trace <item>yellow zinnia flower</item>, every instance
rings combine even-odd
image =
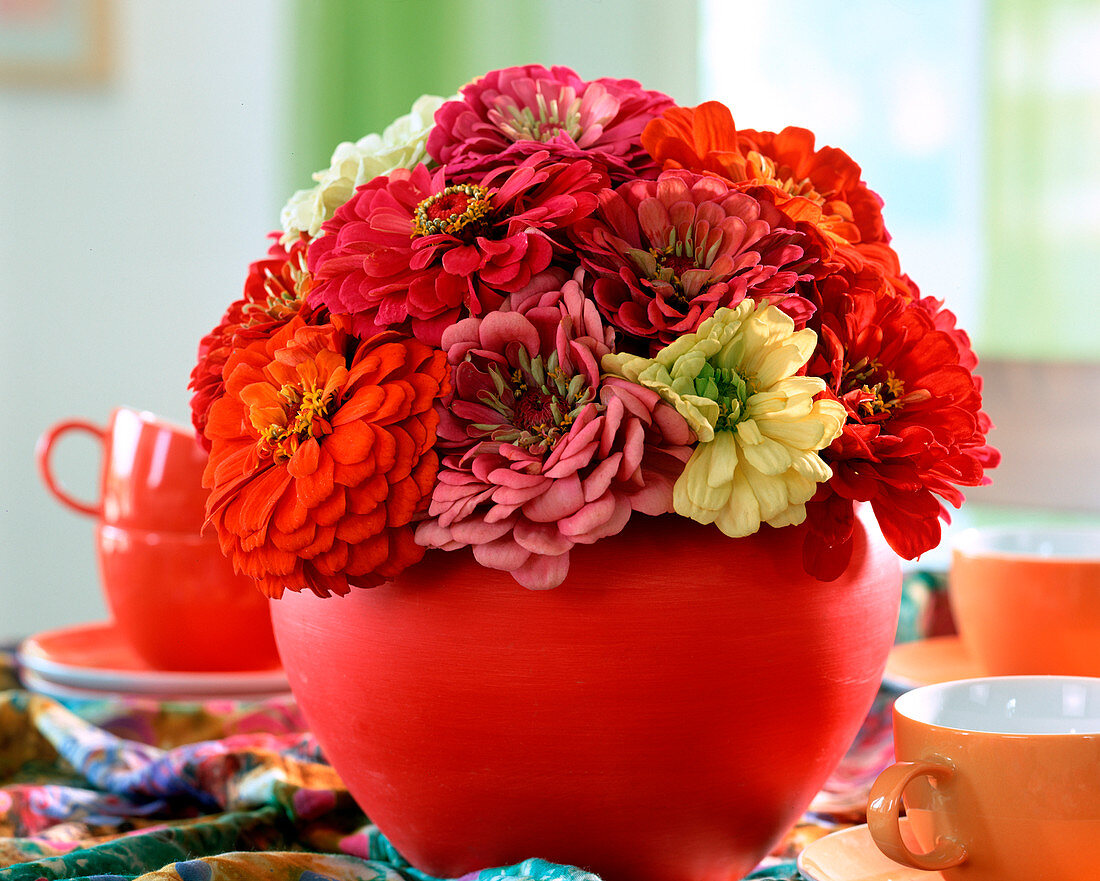
[[[778,527],[800,523],[806,518],[805,504],[814,495],[817,485],[833,476],[818,454],[840,435],[846,417],[843,405],[832,399],[813,400],[826,387],[822,378],[796,375],[816,348],[816,334],[811,329],[796,331],[792,319],[777,308],[745,299],[734,309],[720,308],[693,333],[680,336],[651,359],[619,353],[606,355],[601,362],[603,370],[657,391],[683,415],[700,440],[674,487],[675,512],[703,523],[713,523],[725,534],[736,538],[757,532],[762,522]]]

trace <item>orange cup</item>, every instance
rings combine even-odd
[[[202,486],[202,475],[208,457],[191,430],[168,422],[148,412],[121,407],[114,410],[104,427],[83,419],[65,420],[50,427],[40,436],[36,449],[36,458],[40,474],[49,491],[67,507],[115,525],[161,531],[199,532],[204,520],[206,491]],[[53,472],[52,455],[60,439],[73,432],[90,435],[103,447],[99,481],[99,497],[93,501],[79,500],[63,487]]]
[[[896,763],[885,769],[872,787],[867,813],[870,832],[879,849],[894,861],[916,869],[939,870],[947,881],[1035,881],[1048,878],[1099,877],[1081,863],[1100,840],[1100,679],[1083,677],[1021,676],[962,680],[917,688],[896,699],[893,712]],[[903,840],[898,818],[904,802],[909,827],[922,851],[913,851]]]
[[[186,671],[242,671],[274,668],[278,661],[267,600],[248,577],[234,573],[230,561],[221,553],[216,537],[184,533],[160,533],[100,523],[96,529],[96,552],[105,595],[117,626],[140,657],[155,669]]]
[[[1050,674],[1100,676],[1100,531],[1051,527],[1021,528],[977,528],[964,531],[954,541],[949,579],[949,598],[955,622],[965,644],[984,672],[995,674]]]

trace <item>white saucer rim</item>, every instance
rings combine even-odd
[[[90,622],[69,627],[55,628],[32,635],[22,641],[16,651],[17,665],[55,684],[118,693],[173,694],[190,692],[215,695],[227,695],[239,692],[274,693],[285,691],[289,688],[285,671],[280,667],[256,671],[181,671],[127,670],[81,667],[49,658],[38,641],[41,636],[78,628],[111,627],[110,622]]]
[[[65,685],[46,679],[33,671],[25,670],[20,674],[24,687],[29,691],[63,701],[109,701],[121,698],[148,699],[160,702],[199,703],[230,700],[236,702],[256,702],[290,695],[290,691],[228,692],[207,693],[193,692],[165,693],[88,689]]]

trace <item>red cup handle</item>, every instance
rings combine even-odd
[[[82,431],[92,435],[98,439],[101,444],[105,443],[107,435],[106,429],[84,420],[74,419],[60,422],[43,432],[36,445],[35,455],[40,475],[46,486],[57,499],[67,506],[78,512],[97,517],[102,515],[102,499],[92,504],[75,498],[55,479],[51,464],[51,456],[55,445],[62,435],[71,430]]]
[[[943,870],[960,864],[968,858],[966,848],[951,837],[941,838],[934,850],[925,854],[912,852],[902,838],[899,823],[899,815],[902,804],[902,795],[907,785],[917,777],[928,776],[941,783],[951,781],[955,770],[947,765],[928,762],[898,762],[884,769],[871,788],[867,810],[868,827],[875,843],[886,856],[905,866],[926,871]]]

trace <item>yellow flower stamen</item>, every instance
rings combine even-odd
[[[469,184],[451,186],[421,202],[415,210],[412,237],[440,234],[457,235],[483,224],[490,218],[493,212],[487,188]]]
[[[282,404],[282,419],[269,422],[259,429],[259,451],[264,455],[271,455],[280,460],[289,459],[303,442],[310,438],[323,436],[331,431],[327,418],[329,406],[332,402],[331,394],[326,401],[325,388],[302,389],[294,385],[283,385],[277,394]]]

